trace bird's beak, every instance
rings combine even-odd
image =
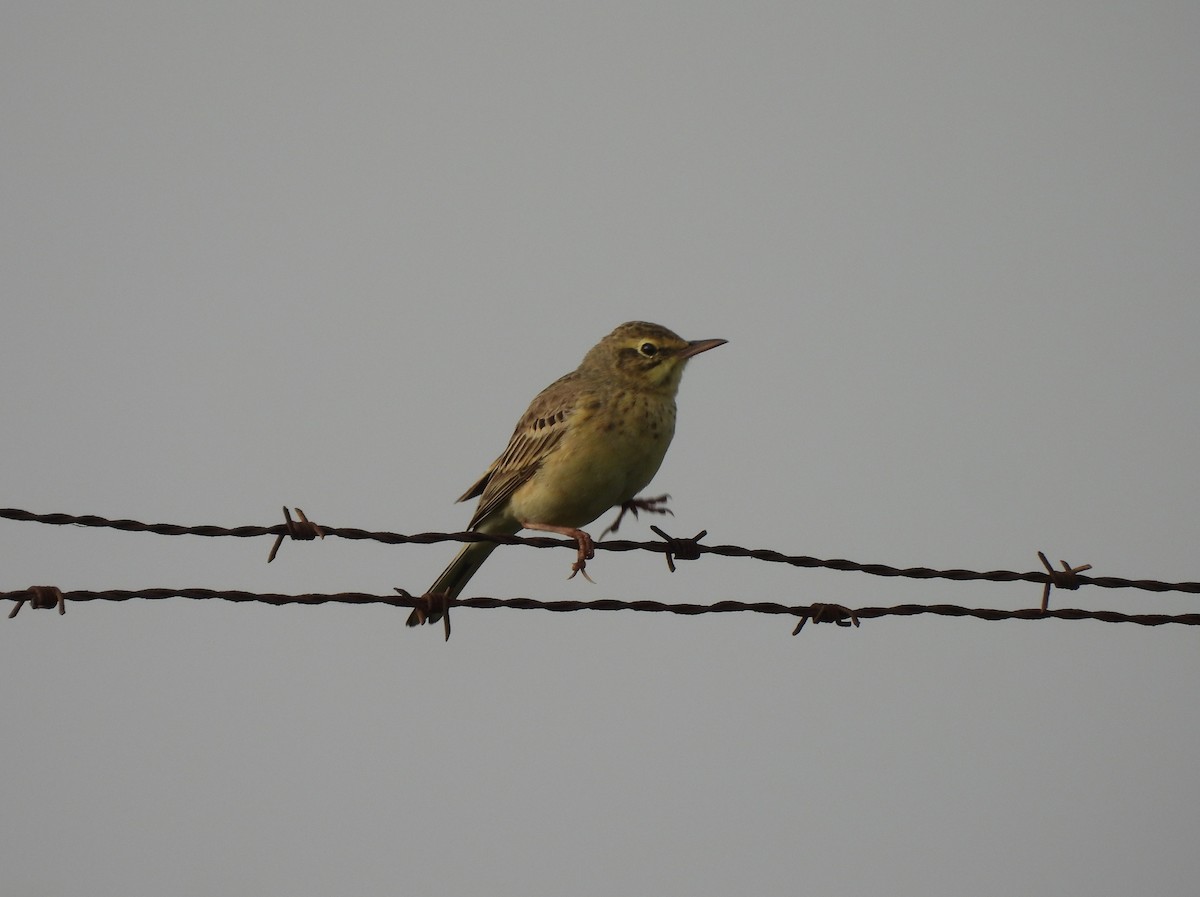
[[[717,347],[726,343],[728,340],[720,339],[708,339],[702,340],[690,341],[686,347],[679,352],[679,357],[688,358]]]

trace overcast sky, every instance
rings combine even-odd
[[[905,566],[1037,570],[1037,549],[1111,576],[1198,580],[1200,251],[1200,5],[1174,2],[453,4],[9,3],[0,14],[0,274],[3,293],[0,506],[186,524],[275,524],[285,503],[328,525],[409,532],[462,529],[473,509],[452,502],[498,454],[528,401],[619,322],[640,318],[729,344],[693,360],[682,383],[676,441],[649,493],[671,492],[676,517],[627,523],[620,535],[648,539],[650,523],[723,543]],[[852,630],[770,617],[458,610],[450,643],[389,607],[273,607],[182,600],[80,603],[0,621],[0,707],[7,771],[0,781],[0,865],[4,895],[730,895],[1194,895],[1199,877],[1200,631],[1091,622],[884,618]],[[1,590],[184,587],[289,592],[425,590],[456,547],[290,542],[268,568],[269,539],[199,539],[0,521]],[[669,573],[658,555],[599,553],[586,580],[567,581],[571,552],[500,548],[471,583],[466,595],[1029,607],[1040,586],[900,581],[705,556]],[[1055,605],[1140,612],[1197,611],[1196,597],[1087,589],[1052,596]]]

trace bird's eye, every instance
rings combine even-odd
[[[659,351],[657,346],[651,342],[645,342],[640,346],[639,350],[642,355],[646,357],[654,357]]]

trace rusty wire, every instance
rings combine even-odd
[[[789,555],[771,549],[753,549],[732,545],[707,545],[699,543],[706,531],[691,538],[673,538],[657,527],[651,527],[664,541],[658,542],[611,540],[595,543],[596,550],[621,551],[641,550],[665,554],[672,567],[674,560],[695,559],[704,554],[750,559],[799,567],[861,572],[876,576],[960,581],[1027,582],[1067,589],[1088,585],[1109,589],[1130,588],[1155,592],[1179,592],[1200,594],[1200,582],[1163,582],[1155,580],[1080,575],[1089,565],[1074,567],[1062,562],[1064,570],[1053,570],[1046,562],[1047,570],[1021,572],[1004,570],[982,571],[920,567],[898,568],[887,565],[862,563],[843,559],[823,559],[801,555]],[[115,528],[122,531],[149,532],[164,535],[191,535],[240,538],[290,535],[296,522],[262,526],[223,527],[208,525],[149,524],[127,519],[113,520],[93,515],[41,514],[15,509],[0,509],[0,518],[49,524]],[[318,525],[302,518],[319,535],[355,540],[372,540],[387,544],[431,544],[449,541],[468,542],[489,541],[504,545],[526,545],[539,548],[568,546],[575,550],[575,541],[557,538],[496,535],[474,532],[405,534]],[[306,534],[298,538],[314,538]]]
[[[939,616],[966,617],[990,621],[1059,619],[1133,623],[1145,626],[1157,626],[1167,624],[1200,625],[1200,613],[1177,614],[1128,614],[1111,611],[1070,608],[1051,609],[1027,608],[1008,610],[988,608],[970,608],[953,605],[923,605],[911,604],[851,609],[829,604],[787,605],[774,602],[753,602],[726,600],[705,604],[669,603],[651,600],[596,599],[590,600],[544,600],[521,597],[501,598],[479,596],[450,599],[449,607],[535,609],[566,613],[580,610],[658,612],[690,616],[742,612],[796,617],[801,621],[792,634],[799,631],[805,622],[830,622],[848,626],[863,619],[930,614]],[[406,594],[380,595],[360,592],[288,594],[190,588],[152,588],[137,590],[78,590],[59,593],[64,601],[125,601],[134,599],[161,600],[173,598],[263,603],[278,606],[295,604],[312,605],[331,603],[363,605],[378,604],[409,608],[422,601],[421,597]],[[24,601],[32,598],[30,590],[0,592],[0,600]]]
[[[33,586],[25,590],[0,593],[0,598],[15,602],[10,619],[28,602],[34,608],[56,607],[64,614],[66,601],[186,598],[266,603],[274,605],[335,603],[352,604],[383,604],[404,607],[423,606],[436,597],[446,609],[443,618],[448,639],[450,607],[538,609],[560,612],[583,610],[661,612],[683,615],[741,612],[787,615],[799,619],[792,635],[799,633],[807,622],[859,626],[862,619],[913,615],[964,616],[985,620],[1087,619],[1155,626],[1167,624],[1200,625],[1200,614],[1129,614],[1113,611],[1047,607],[1051,588],[1075,590],[1082,585],[1167,592],[1200,593],[1200,582],[1173,583],[1081,575],[1090,565],[1073,566],[1061,560],[1062,570],[1055,569],[1042,552],[1037,552],[1045,572],[939,570],[923,567],[897,568],[880,564],[865,564],[842,559],[823,559],[739,546],[700,544],[706,530],[690,538],[674,538],[658,527],[651,527],[662,542],[598,541],[595,548],[614,551],[644,550],[664,554],[673,573],[676,560],[696,559],[705,554],[752,559],[801,567],[863,572],[876,576],[965,581],[1032,582],[1044,585],[1041,607],[1006,610],[945,605],[903,605],[852,609],[827,603],[790,606],[774,602],[725,600],[709,604],[671,603],[648,600],[597,599],[591,600],[544,600],[525,598],[414,596],[398,589],[396,596],[349,593],[296,595],[203,589],[83,590],[64,592],[52,586]],[[92,515],[41,514],[15,509],[0,509],[0,518],[58,525],[76,525],[161,534],[243,538],[272,535],[276,537],[267,561],[273,560],[285,536],[304,541],[329,536],[391,544],[486,541],[543,548],[575,545],[574,541],[543,537],[500,536],[473,532],[404,534],[319,526],[297,509],[298,521],[284,507],[285,523],[268,526],[219,527],[145,523],[126,519],[114,520]]]

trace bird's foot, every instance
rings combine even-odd
[[[665,506],[671,497],[668,493],[657,497],[635,498],[622,503],[615,521],[600,534],[601,539],[609,533],[616,533],[623,518],[627,512],[632,513],[636,519],[641,511],[645,511],[649,513],[666,514],[673,516],[673,512]]]
[[[527,529],[555,533],[575,539],[578,546],[577,558],[572,567],[572,574],[567,578],[572,579],[577,574],[581,574],[590,582],[595,582],[586,572],[586,562],[594,557],[594,542],[588,533],[578,528],[522,521],[521,526]]]
[[[581,574],[588,581],[594,584],[594,580],[586,572],[586,562],[594,557],[594,544],[589,534],[582,530],[576,530],[575,534],[578,544],[578,550],[577,559],[572,566],[572,572],[568,579],[574,578],[576,574]]]

